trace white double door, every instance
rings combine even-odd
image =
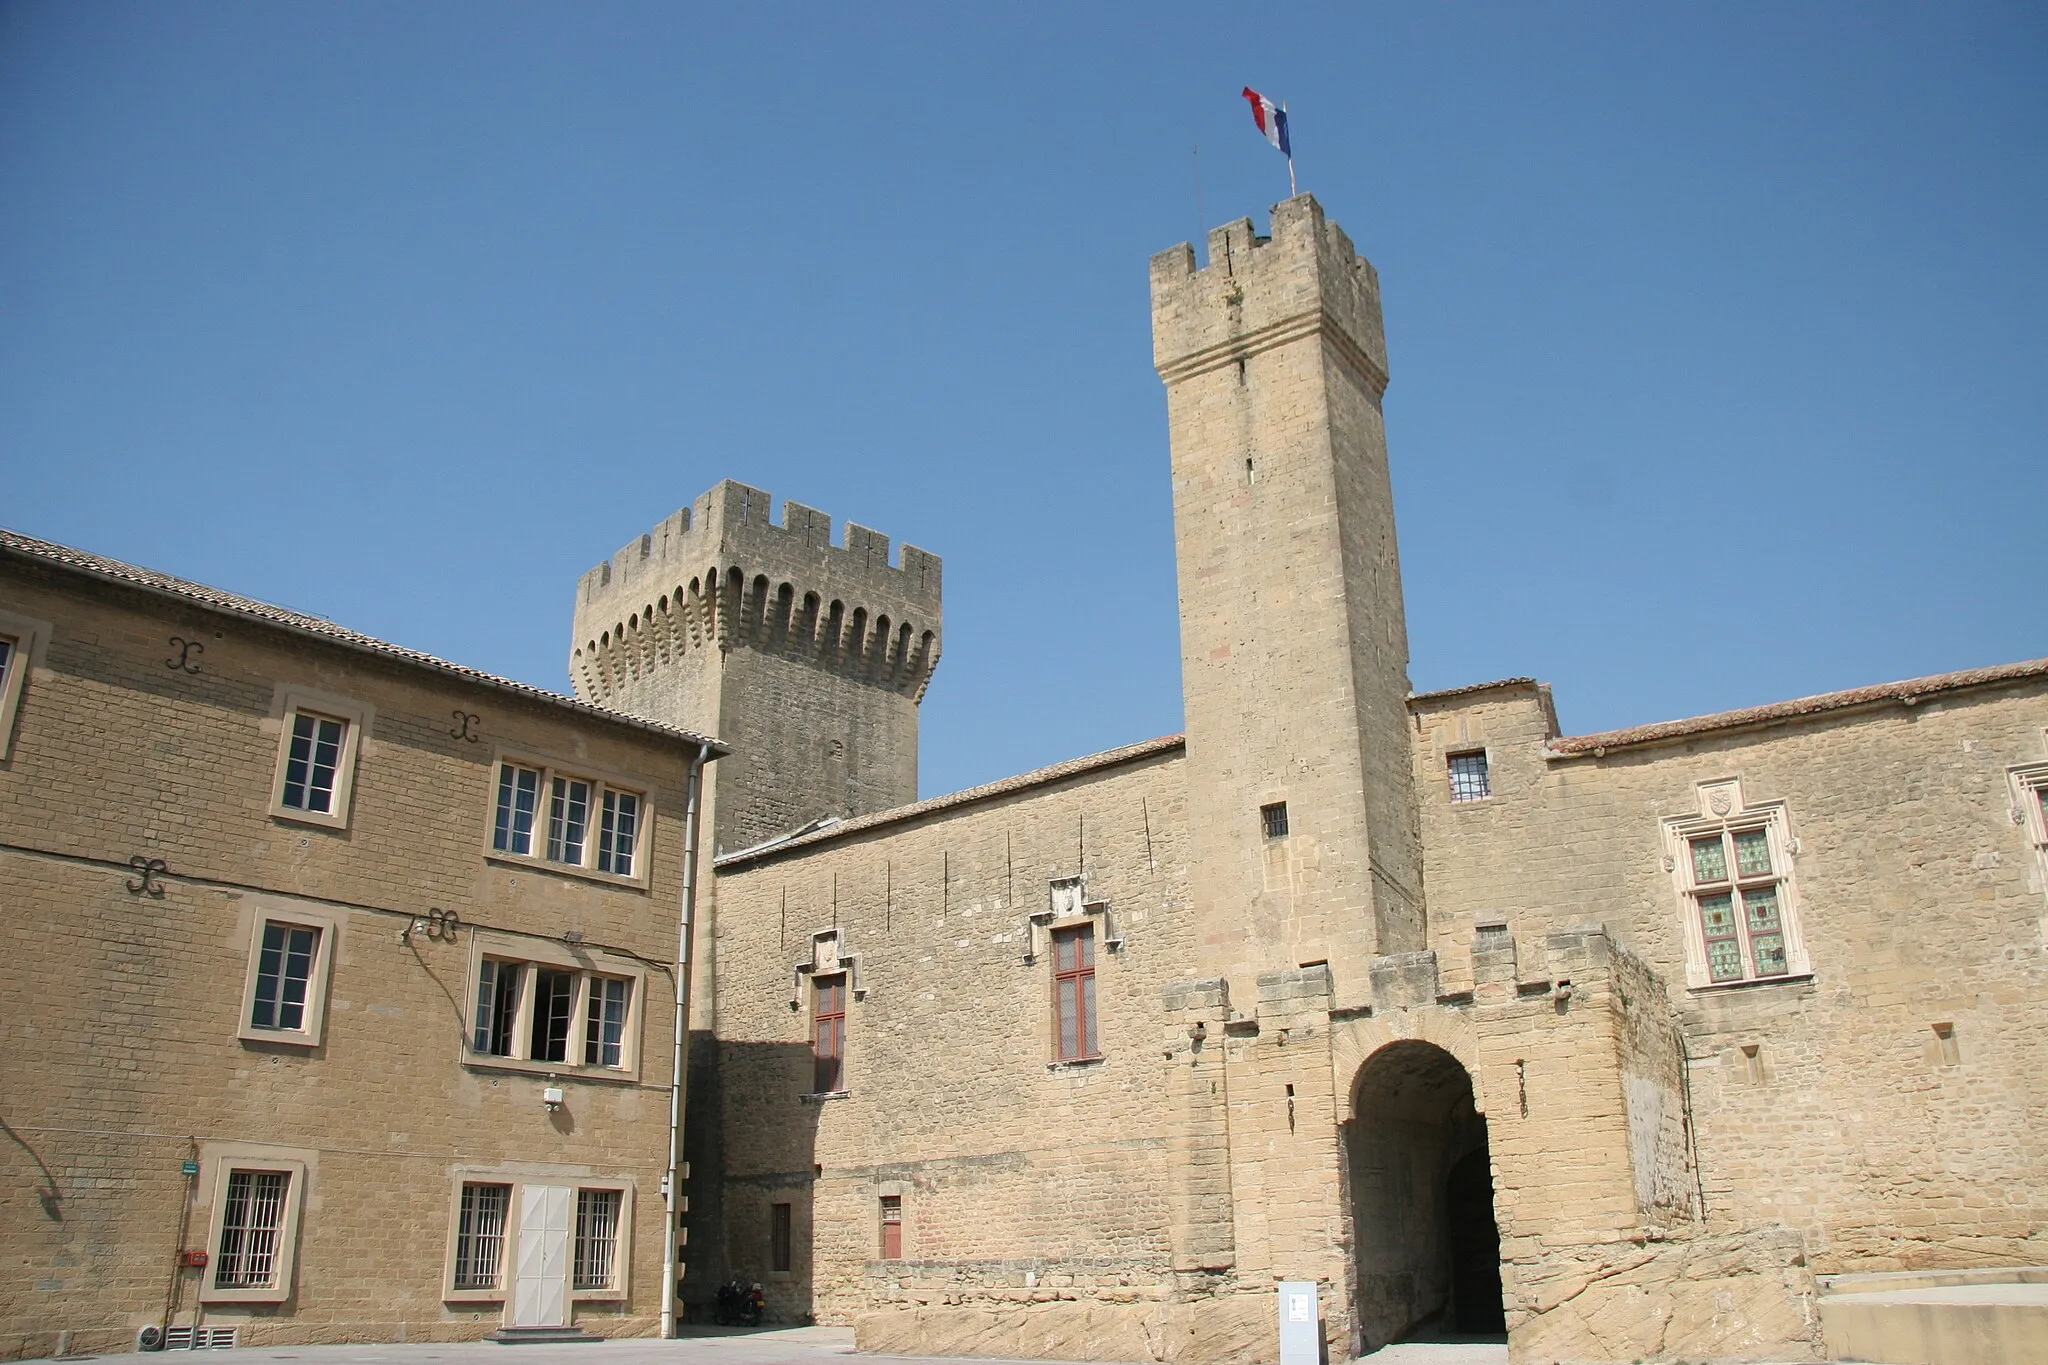
[[[568,1262],[574,1189],[567,1187],[522,1185],[511,1325],[518,1327],[567,1325]]]

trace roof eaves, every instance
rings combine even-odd
[[[1411,692],[1407,699],[1410,705],[1455,698],[1492,690],[1515,688],[1537,689],[1542,685],[1533,677],[1518,676],[1426,692]]]
[[[1931,697],[1976,688],[2048,677],[2048,658],[1977,669],[1963,670],[1675,720],[1551,740],[1544,747],[1545,757],[1556,761],[1603,757],[1617,750],[1647,747],[1710,734],[1727,734],[1891,703],[1910,707]]]
[[[719,855],[714,861],[714,868],[726,869],[882,827],[985,801],[998,799],[1068,779],[1184,748],[1185,735],[1175,734],[1069,760],[990,783],[903,806],[828,823],[824,822],[738,850]]]
[[[0,528],[0,553],[78,576],[184,602],[261,625],[431,671],[532,701],[666,738],[685,741],[718,755],[731,753],[730,747],[711,737],[637,717],[449,661],[342,627],[332,622],[116,560]]]

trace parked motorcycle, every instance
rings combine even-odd
[[[736,1325],[759,1326],[763,1320],[765,1309],[765,1290],[759,1282],[748,1284],[734,1278],[719,1288],[716,1295],[715,1320],[719,1325]]]

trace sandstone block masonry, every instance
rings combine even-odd
[[[892,563],[889,537],[849,522],[842,545],[834,545],[829,515],[787,500],[775,522],[768,493],[728,479],[584,575],[577,585],[570,670],[578,696],[609,707],[724,736],[736,751],[716,775],[715,839],[724,848],[742,847],[823,817],[862,814],[917,800],[917,707],[937,663],[941,641],[941,563],[937,557],[906,544]]]
[[[12,723],[0,747],[0,997],[5,999],[0,1156],[0,1357],[129,1351],[145,1327],[252,1345],[477,1338],[515,1318],[514,1255],[526,1245],[588,1252],[534,1311],[600,1335],[647,1335],[660,1314],[672,979],[689,769],[704,743],[196,585],[0,532],[0,626]],[[632,869],[619,875],[492,847],[499,776],[506,761],[552,768],[638,798]],[[573,1221],[586,1191],[607,1218],[598,1240],[527,1213],[521,1195],[558,1189]],[[482,966],[495,959],[509,983],[498,1041],[474,1036]],[[320,717],[299,778],[339,799],[281,803],[299,717]],[[462,1238],[465,1185],[512,1196]],[[593,982],[611,982],[597,1027],[610,1055],[583,1050]],[[569,1028],[551,1063],[546,1025]]]

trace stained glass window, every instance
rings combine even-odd
[[[1734,839],[1738,871],[1744,877],[1769,875],[1772,870],[1767,831],[1760,829],[1735,832]]]
[[[1691,852],[1695,881],[1704,884],[1725,881],[1728,877],[1726,853],[1721,837],[1717,835],[1708,838],[1700,838],[1691,840]]]

